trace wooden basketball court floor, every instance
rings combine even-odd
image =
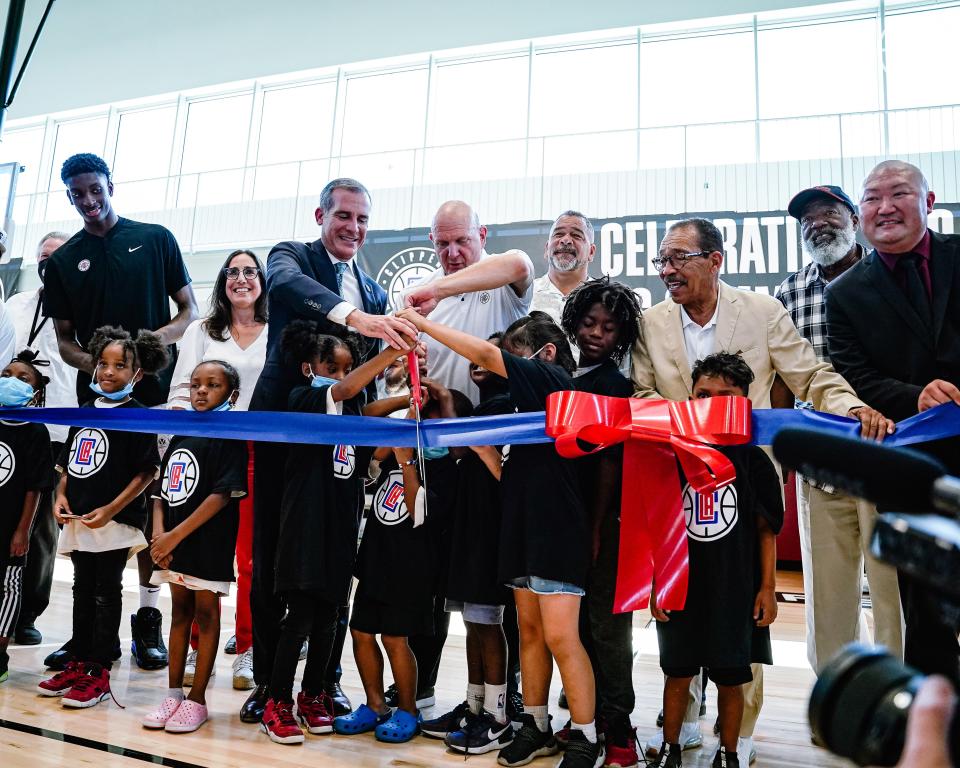
[[[31,768],[75,766],[132,767],[149,763],[186,768],[202,766],[435,766],[464,764],[464,756],[447,751],[441,742],[423,737],[398,746],[380,744],[372,736],[307,736],[304,746],[274,745],[256,726],[241,723],[237,714],[248,693],[231,689],[231,656],[218,655],[216,674],[207,693],[211,720],[195,733],[179,735],[148,731],[140,726],[140,718],[163,698],[167,685],[167,670],[143,671],[132,665],[129,653],[129,616],[138,606],[136,571],[128,567],[124,580],[124,620],[120,632],[125,656],[113,666],[112,681],[115,694],[125,710],[108,700],[89,710],[67,710],[56,700],[37,695],[34,688],[46,675],[41,660],[70,636],[72,564],[58,558],[51,604],[37,624],[45,637],[42,646],[10,646],[10,679],[0,686],[0,767]],[[806,715],[807,702],[814,678],[805,659],[803,606],[788,597],[803,591],[800,573],[779,572],[778,592],[785,593],[773,631],[775,666],[765,668],[765,704],[755,734],[759,768],[804,766],[837,767],[850,765],[811,745]],[[655,632],[646,611],[634,617],[636,657],[633,674],[637,703],[632,720],[642,741],[655,731],[655,719],[661,703],[662,679],[657,662]],[[454,615],[436,689],[437,707],[425,713],[427,717],[446,711],[464,698],[466,675],[463,625]],[[716,715],[716,692],[710,687],[707,715],[701,719],[704,747],[684,753],[684,766],[709,766],[717,743],[711,729]],[[364,700],[348,640],[343,660],[343,686],[356,706]],[[556,706],[560,677],[555,673],[550,700],[555,728],[564,724],[568,714]],[[223,641],[232,633],[233,596],[224,599]],[[496,753],[468,758],[475,768],[496,765]],[[166,593],[161,602],[166,631],[170,605]],[[553,766],[557,758],[535,760],[532,766]]]

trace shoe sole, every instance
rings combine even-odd
[[[560,752],[559,744],[552,747],[543,747],[533,752],[525,758],[519,761],[513,762],[506,762],[498,758],[498,764],[512,768],[528,764],[538,757],[552,756]]]
[[[309,734],[320,735],[333,733],[333,724],[322,726],[310,726],[306,718],[298,713],[297,714],[298,719]]]
[[[152,730],[160,730],[165,729],[166,721],[163,722],[149,721],[145,719],[141,721],[142,727]]]
[[[702,736],[701,739],[684,742],[681,746],[681,752],[689,751],[690,750],[700,748],[703,743]],[[659,746],[655,750],[650,743],[646,747],[646,755],[649,757],[656,757],[659,753]]]
[[[446,743],[448,748],[460,754],[470,754],[468,755],[485,754],[494,751],[499,751],[512,743],[512,739],[502,744],[497,741],[493,741],[485,745],[478,747],[463,746]]]
[[[164,730],[169,733],[187,733],[196,731],[207,721],[205,719],[198,724],[184,725],[175,725],[171,726],[169,722],[164,726]]]
[[[65,695],[70,689],[69,687],[58,691],[54,691],[42,688],[38,686],[36,689],[37,693],[43,696],[48,697],[61,697]]]
[[[295,735],[287,737],[281,737],[274,734],[267,728],[265,724],[261,723],[260,726],[262,731],[267,735],[269,739],[275,743],[287,745],[294,744],[301,744],[304,742],[305,738],[302,732],[299,736]]]
[[[70,708],[76,708],[80,709],[89,708],[97,705],[110,696],[110,692],[105,692],[98,697],[94,697],[86,701],[78,701],[64,697],[61,701],[62,706]]]
[[[9,677],[9,673],[7,671],[3,671],[5,672],[0,673],[0,683],[6,682],[7,681]]]
[[[234,675],[232,679],[232,687],[236,690],[251,690],[255,688],[256,684],[253,679]]]

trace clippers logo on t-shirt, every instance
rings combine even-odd
[[[0,442],[0,486],[4,485],[14,473],[16,463],[14,454],[7,444]]]
[[[349,445],[336,445],[333,449],[333,470],[335,477],[342,479],[348,479],[353,475],[355,468],[355,450],[353,446]]]
[[[196,486],[199,473],[198,462],[190,450],[180,448],[174,451],[167,464],[163,477],[161,493],[171,507],[181,505],[190,498]]]
[[[403,475],[401,469],[395,469],[389,474],[387,479],[379,488],[373,501],[373,508],[379,521],[386,525],[396,525],[407,519],[408,514],[404,496]]]
[[[735,486],[729,485],[712,493],[704,494],[699,493],[688,484],[683,490],[682,499],[688,537],[700,541],[709,542],[721,539],[733,529],[738,519],[737,493]]]
[[[105,433],[99,429],[89,428],[83,428],[76,433],[69,453],[68,474],[78,478],[90,477],[101,469],[106,462],[109,448],[109,442]]]

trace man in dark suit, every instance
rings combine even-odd
[[[863,233],[876,249],[827,287],[825,297],[827,316],[827,338],[830,360],[867,404],[898,421],[951,400],[960,404],[960,236],[935,234],[927,228],[927,216],[933,209],[935,197],[918,167],[899,161],[884,161],[870,172],[863,184],[860,205]],[[940,621],[938,607],[925,587],[901,579],[900,587],[906,623],[905,660],[925,672],[940,671],[960,681],[958,628]],[[954,438],[916,446],[942,460],[953,473],[960,473],[960,440]]]
[[[368,190],[356,180],[341,177],[326,184],[314,216],[321,229],[320,239],[307,244],[296,241],[279,242],[268,255],[266,272],[269,317],[266,361],[251,401],[250,411],[285,411],[290,390],[304,381],[298,367],[284,363],[280,348],[280,337],[285,327],[293,320],[304,319],[348,327],[366,337],[364,360],[378,353],[380,339],[398,348],[407,348],[399,332],[415,339],[418,330],[405,320],[386,316],[388,302],[386,292],[356,264],[356,256],[366,238],[371,202]],[[274,564],[282,495],[286,445],[279,443],[255,443],[253,567],[251,586],[251,608],[253,623],[253,668],[256,687],[240,711],[244,722],[259,722],[268,697],[267,693],[284,606],[274,593]],[[339,686],[339,658],[346,632],[346,614],[344,610],[327,677],[327,689],[334,699],[337,714],[350,711],[350,705]]]

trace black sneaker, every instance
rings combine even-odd
[[[136,614],[131,615],[131,652],[138,666],[143,669],[150,670],[160,669],[167,666],[168,660],[168,654],[162,638],[162,615],[157,608],[141,607]]]
[[[516,729],[521,728],[520,717],[523,713],[523,699],[520,691],[513,691],[507,693],[506,706],[506,712],[507,716],[511,721]]]
[[[224,646],[223,650],[225,654],[232,655],[237,655],[237,642],[236,635],[232,635],[227,641]]]
[[[603,765],[605,754],[603,746],[598,739],[591,743],[579,729],[571,731],[564,751],[564,755],[557,768],[599,768]]]
[[[385,690],[385,701],[386,705],[392,708],[398,707],[399,695],[397,687],[395,683],[393,683]]]
[[[562,687],[560,693],[558,697],[558,706],[563,709],[568,709],[568,703],[565,691]]]
[[[721,746],[716,753],[712,763],[712,768],[740,768],[738,756],[736,752],[729,752]]]
[[[522,726],[510,744],[500,750],[497,763],[504,766],[519,766],[528,764],[537,757],[553,755],[557,753],[560,748],[549,726],[546,732],[540,731],[532,715],[525,713],[520,716]]]
[[[33,620],[24,620],[23,623],[18,624],[15,630],[14,642],[18,645],[39,645],[42,641],[42,635],[39,630],[35,627]]]
[[[670,744],[663,742],[655,761],[652,764],[652,768],[682,768],[682,750],[679,744]]]
[[[484,710],[479,716],[467,718],[467,723],[463,728],[450,732],[445,739],[446,746],[455,751],[466,754],[482,754],[503,748],[513,740],[514,734],[511,722],[499,723],[494,716]]]
[[[473,719],[468,703],[464,701],[452,710],[438,717],[422,722],[420,728],[422,734],[432,738],[444,739],[451,733],[466,727],[469,721]]]

